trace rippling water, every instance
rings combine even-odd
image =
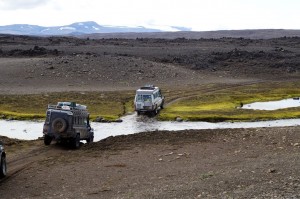
[[[92,122],[91,125],[95,132],[95,141],[98,141],[107,137],[111,136],[131,134],[136,133],[148,131],[165,130],[173,131],[177,130],[194,129],[213,129],[236,128],[245,128],[268,127],[292,126],[296,126],[300,124],[300,119],[294,119],[278,120],[270,121],[248,122],[222,122],[218,123],[200,122],[191,122],[157,121],[153,118],[149,118],[146,116],[138,116],[135,114],[129,115],[122,118],[123,122],[121,123],[96,123]],[[6,136],[11,138],[15,138],[29,140],[37,139],[38,137],[42,137],[43,121],[38,122],[26,121],[12,121],[0,120],[0,135]]]
[[[275,110],[287,108],[298,107],[300,106],[300,102],[299,98],[292,99],[292,98],[290,99],[286,99],[277,101],[261,102],[257,102],[249,104],[246,104],[241,108],[246,109],[263,110]]]

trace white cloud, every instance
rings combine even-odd
[[[94,21],[102,25],[136,26],[155,27],[179,26],[191,28],[195,30],[241,29],[270,28],[300,29],[300,25],[297,21],[300,17],[300,13],[298,10],[300,6],[300,1],[296,0],[125,0],[26,0],[0,0],[0,25],[22,23],[47,26],[66,25],[76,22],[87,21]]]
[[[0,9],[16,10],[19,9],[30,9],[44,5],[48,3],[50,1],[48,0],[0,0]]]

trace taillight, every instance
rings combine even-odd
[[[46,125],[44,125],[43,129],[43,133],[47,133],[48,132],[48,128],[50,128]]]

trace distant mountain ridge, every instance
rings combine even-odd
[[[92,34],[80,35],[77,37],[82,38],[99,39],[122,38],[127,39],[146,38],[169,39],[178,39],[182,38],[189,39],[211,39],[230,38],[234,38],[257,39],[268,39],[284,37],[300,37],[300,30],[288,29],[251,29],[247,30],[229,30],[207,31],[183,31],[185,30],[174,32],[151,32],[137,33],[139,32],[133,33],[134,32],[126,33],[102,33]]]
[[[203,38],[210,39],[218,39],[224,37],[240,38],[259,39],[265,39],[285,37],[300,37],[300,30],[294,29],[255,29],[233,30],[200,31],[193,31],[189,28],[177,26],[164,27],[173,31],[171,32],[158,29],[153,29],[140,26],[136,27],[100,25],[93,21],[87,21],[85,22],[77,22],[69,25],[48,27],[25,24],[17,24],[2,26],[0,26],[0,34],[24,35],[33,36],[75,36],[81,38],[101,39],[116,38],[134,39],[139,38],[150,38],[173,39],[179,38],[192,39],[199,39]]]
[[[25,35],[78,35],[88,34],[101,33],[116,33],[139,32],[160,32],[163,30],[157,29],[146,28],[142,26],[135,27],[117,26],[104,26],[100,25],[93,21],[89,21],[85,22],[79,22],[68,25],[62,26],[47,27],[34,25],[24,24],[17,24],[2,26],[0,26],[0,34],[4,34]],[[170,27],[179,31],[184,30],[188,30],[187,28],[181,27]]]

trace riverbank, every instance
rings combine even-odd
[[[237,121],[257,121],[283,119],[300,118],[300,108],[291,108],[268,111],[239,109],[242,104],[264,101],[268,101],[291,98],[300,96],[299,81],[287,82],[280,82],[273,81],[269,82],[246,82],[235,84],[220,84],[196,86],[192,88],[171,89],[165,88],[162,89],[165,97],[165,102],[166,108],[160,112],[156,119],[166,121],[173,121],[179,118],[186,121],[204,121],[208,122]],[[97,118],[104,118],[105,121],[114,121],[125,115],[134,111],[133,102],[135,91],[103,91],[101,92],[77,92],[28,94],[0,95],[1,102],[0,105],[0,118],[14,120],[28,120],[45,119],[45,114],[48,103],[55,104],[59,101],[74,101],[78,103],[87,105],[90,113],[90,117],[93,122]]]
[[[119,123],[102,123],[92,122],[91,126],[94,130],[94,141],[96,142],[107,138],[111,136],[126,135],[144,132],[167,131],[171,131],[205,129],[230,129],[243,128],[247,129],[254,128],[260,128],[283,127],[298,126],[300,123],[300,119],[287,119],[275,120],[263,121],[241,122],[217,122],[213,123],[207,122],[187,122],[165,121],[158,121],[154,118],[150,118],[147,116],[137,116],[136,114],[132,114],[121,118],[123,122]],[[0,135],[23,140],[35,140],[43,136],[42,132],[44,121],[15,121],[17,120],[10,121],[0,120],[0,125],[5,131],[0,132]]]
[[[72,197],[91,198],[198,198],[246,198],[250,196],[254,198],[295,198],[299,197],[298,189],[300,185],[299,160],[298,156],[300,143],[299,127],[280,127],[276,128],[228,129],[178,131],[174,132],[165,131],[147,132],[124,136],[111,137],[89,145],[82,146],[80,150],[70,150],[66,147],[55,144],[44,146],[42,140],[30,141],[31,144],[22,145],[22,151],[19,150],[21,142],[6,147],[8,152],[8,178],[1,181],[0,192],[2,198],[68,198]]]

